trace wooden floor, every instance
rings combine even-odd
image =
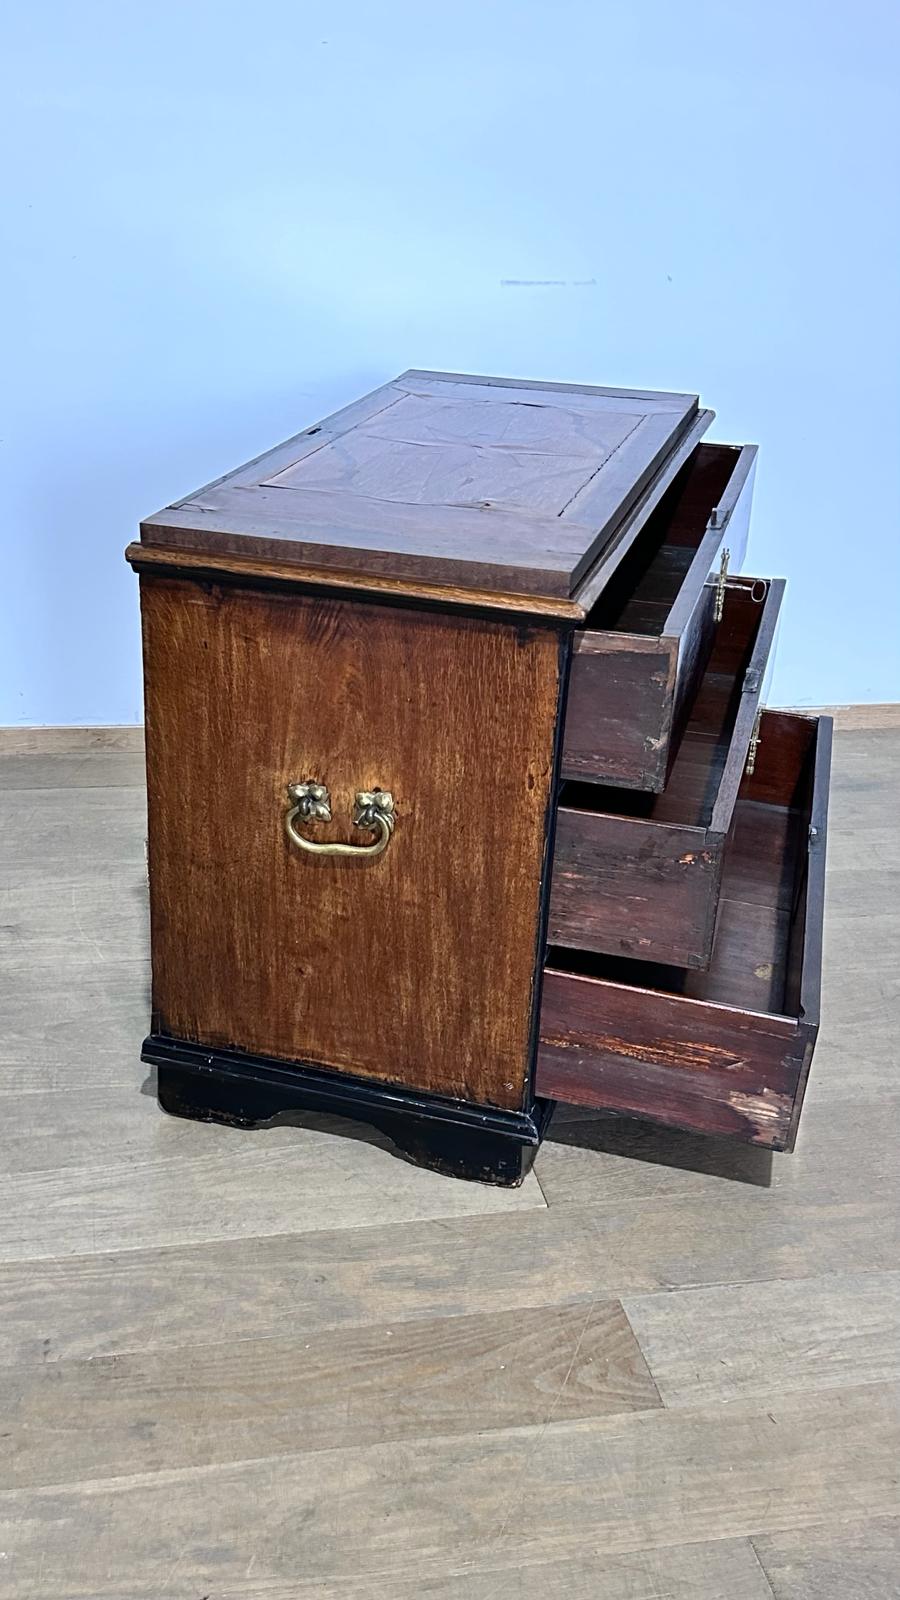
[[[120,751],[0,757],[0,947],[0,1596],[238,1600],[798,1600],[868,1600],[900,1594],[900,831],[900,730],[837,733],[822,1032],[796,1155],[784,1157],[576,1113],[558,1114],[533,1174],[518,1193],[465,1184],[416,1170],[362,1127],[312,1117],[276,1130],[245,1133],[166,1118],[137,1056],[149,1009],[141,758]]]

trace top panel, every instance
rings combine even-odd
[[[652,479],[698,417],[698,397],[411,371],[142,524],[143,543],[215,556],[237,557],[325,573],[442,587],[480,596],[526,596],[545,601],[566,601]]]

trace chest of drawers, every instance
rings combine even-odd
[[[307,1107],[372,1121],[408,1155],[448,1172],[505,1184],[519,1181],[557,1099],[790,1149],[817,1031],[830,727],[826,720],[761,710],[783,584],[742,574],[756,450],[704,442],[712,416],[695,397],[411,372],[145,522],[127,557],[140,575],[144,639],[154,1020],[142,1054],[158,1067],[159,1101],[174,1113],[251,1125]]]

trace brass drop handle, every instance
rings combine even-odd
[[[365,845],[318,842],[307,838],[296,830],[295,821],[330,821],[332,816],[329,792],[326,786],[314,780],[288,784],[287,791],[291,804],[285,815],[285,827],[289,840],[300,849],[321,856],[362,856],[371,858],[381,854],[390,842],[395,825],[394,802],[390,792],[379,788],[372,791],[361,791],[356,794],[353,824],[361,829],[376,832],[378,836],[373,843]]]

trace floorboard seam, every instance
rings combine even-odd
[[[649,1357],[643,1346],[627,1310],[624,1299],[620,1298],[618,1302],[628,1327],[634,1339],[659,1402],[659,1408],[667,1410],[674,1409],[668,1406],[661,1392],[654,1373],[650,1363]]]
[[[545,1208],[550,1209],[550,1203],[535,1165],[532,1166],[532,1172],[543,1200]]]
[[[778,1600],[778,1596],[772,1580],[768,1572],[756,1546],[755,1539],[761,1535],[748,1535],[747,1542],[758,1565],[763,1578],[774,1599],[772,1600]]]

